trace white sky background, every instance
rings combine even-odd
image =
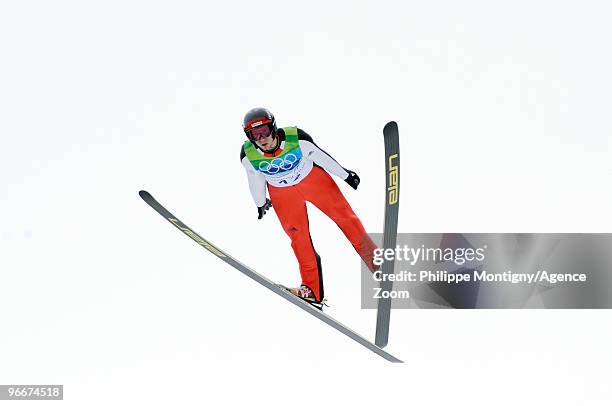
[[[229,253],[279,282],[298,284],[297,262],[273,212],[258,223],[238,154],[243,138],[240,125],[243,112],[258,104],[271,108],[280,125],[298,125],[310,133],[319,145],[363,178],[358,192],[339,183],[369,232],[381,232],[384,203],[383,124],[397,120],[402,138],[401,232],[612,232],[610,174],[612,90],[611,7],[607,2],[526,1],[512,2],[467,1],[326,3],[322,2],[17,2],[0,5],[0,210],[0,384],[64,383],[67,404],[170,404],[224,403],[268,400],[272,405],[298,397],[297,404],[325,401],[422,401],[516,404],[524,399],[568,404],[587,399],[593,405],[605,395],[603,371],[611,361],[609,311],[394,311],[389,350],[407,362],[401,366],[389,365],[231,269],[181,235],[141,201],[137,190],[147,189],[188,225]],[[375,312],[359,310],[359,260],[335,225],[314,210],[310,211],[313,240],[324,261],[326,290],[334,307],[329,312],[368,337],[374,337]]]

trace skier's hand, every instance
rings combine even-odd
[[[360,179],[358,175],[354,172],[350,170],[346,170],[349,174],[345,181],[347,183],[354,189],[357,190],[357,188],[360,182]]]
[[[264,205],[260,207],[258,207],[258,219],[262,219],[266,212],[272,205],[270,199],[266,199],[266,201]]]

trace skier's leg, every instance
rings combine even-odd
[[[376,245],[366,232],[364,227],[359,219],[355,214],[351,207],[334,181],[324,170],[315,166],[310,173],[299,185],[307,200],[311,202],[334,221],[340,228],[372,273],[379,267],[373,264],[373,255]]]
[[[276,187],[268,185],[272,206],[280,221],[283,228],[291,240],[291,245],[298,261],[302,282],[302,284],[310,288],[315,295],[315,299],[320,302],[323,298],[324,294],[321,261],[313,246],[309,230],[309,226],[305,200],[299,190],[293,186],[287,187]]]

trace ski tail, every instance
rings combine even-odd
[[[400,166],[399,135],[398,127],[396,122],[392,121],[385,125],[383,130],[385,150],[386,184],[385,213],[384,217],[383,244],[384,249],[390,248],[395,249],[397,241],[397,235],[399,204]],[[390,295],[384,295],[378,300],[377,311],[377,319],[375,339],[375,344],[383,349],[388,343],[392,300]],[[389,275],[394,273],[394,261],[384,261],[381,267],[381,271],[383,275]],[[391,293],[393,286],[393,282],[384,277],[380,285],[381,293],[386,292]]]

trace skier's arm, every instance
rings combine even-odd
[[[258,208],[264,206],[266,203],[266,181],[264,176],[259,172],[255,171],[252,165],[246,156],[241,155],[241,162],[246,172],[250,191],[253,199],[255,203]]]
[[[316,145],[311,137],[305,131],[298,129],[299,142],[304,156],[311,160],[316,164],[324,169],[328,172],[333,174],[344,180],[346,180],[349,176],[349,172],[328,154]]]
[[[354,171],[348,170],[339,165],[332,157],[316,145],[310,136],[304,131],[298,128],[298,135],[301,148],[305,156],[312,160],[313,162],[327,171],[339,177],[349,184],[353,189],[357,189],[360,182],[360,179]]]

